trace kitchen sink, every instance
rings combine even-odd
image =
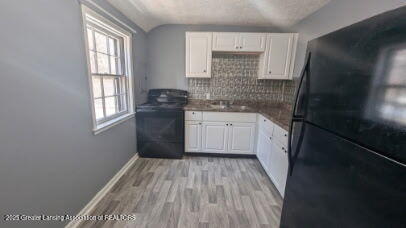
[[[245,110],[249,107],[245,106],[237,105],[232,105],[228,106],[215,104],[211,104],[210,106],[211,108],[220,109],[241,110]]]

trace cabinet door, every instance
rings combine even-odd
[[[259,160],[263,167],[267,174],[268,172],[269,174],[269,163],[271,146],[270,143],[270,137],[264,132],[265,131],[259,130],[258,134],[257,153],[258,160]]]
[[[252,52],[262,52],[265,50],[266,38],[266,34],[262,33],[240,33],[240,46],[239,51]]]
[[[239,33],[213,33],[213,46],[212,50],[215,51],[238,51],[239,46]]]
[[[200,152],[201,150],[201,132],[202,130],[201,125],[203,123],[196,121],[187,121],[185,125],[185,151],[188,152]]]
[[[280,145],[279,143],[276,143],[276,141],[272,140],[272,147],[270,159],[270,167],[269,167],[271,178],[274,182],[274,183],[283,198],[284,194],[285,188],[288,169],[288,162],[287,151],[285,147]]]
[[[202,151],[204,152],[217,153],[226,153],[227,151],[228,133],[228,127],[225,122],[203,122],[202,127]]]
[[[262,63],[263,64],[262,71],[259,78],[270,79],[291,79],[293,70],[293,58],[295,58],[294,50],[296,45],[296,35],[287,33],[273,33],[268,35],[266,44],[266,48]]]
[[[212,37],[212,33],[208,32],[187,32],[186,35],[186,77],[211,78],[211,59],[212,59],[211,55]]]
[[[255,127],[256,123],[230,123],[229,126],[229,136],[228,149],[228,153],[239,154],[253,154],[254,152]]]

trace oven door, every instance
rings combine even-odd
[[[138,112],[136,118],[137,126],[137,135],[138,143],[147,142],[167,142],[176,143],[174,142],[183,143],[184,141],[184,114],[183,110],[158,110],[160,111],[154,110],[143,110]]]

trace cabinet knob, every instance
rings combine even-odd
[[[271,71],[269,71],[269,74],[271,74]]]
[[[263,121],[266,122],[265,118]]]
[[[230,124],[231,127],[233,124]]]
[[[270,140],[272,140],[272,137],[269,137]]]
[[[228,124],[225,125],[228,126]]]
[[[240,46],[240,49],[242,49],[242,46]]]
[[[199,123],[199,125],[202,125],[202,123]]]
[[[206,70],[203,70],[203,72],[206,72]]]
[[[193,115],[196,113],[192,112]]]
[[[287,135],[288,134],[284,134],[285,138]]]

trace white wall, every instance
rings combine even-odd
[[[76,214],[136,152],[135,127],[135,120],[131,119],[96,136],[92,132],[92,125],[89,90],[80,4],[74,0],[28,0],[24,1],[2,0],[0,4],[0,25],[1,29],[0,56],[0,183],[0,214],[44,214],[53,215]],[[138,32],[134,36],[134,70],[136,79],[145,74],[146,35],[142,30],[127,20],[110,6],[102,1],[97,1],[118,17],[130,24]],[[0,227],[62,227],[65,223],[55,222],[24,222],[5,223],[2,217]]]
[[[152,30],[147,34],[148,46],[147,56],[148,66],[148,81],[147,79],[148,88],[168,88],[187,89],[187,80],[185,76],[185,31],[216,31],[239,32],[278,32],[278,28],[251,27],[229,26],[203,25],[162,25]]]
[[[333,0],[323,7],[294,26],[293,26],[287,30],[292,31],[299,32],[299,39],[295,65],[294,76],[298,77],[302,68],[305,56],[306,49],[308,41],[323,35],[347,26],[384,12],[390,10],[406,5],[406,0]]]

